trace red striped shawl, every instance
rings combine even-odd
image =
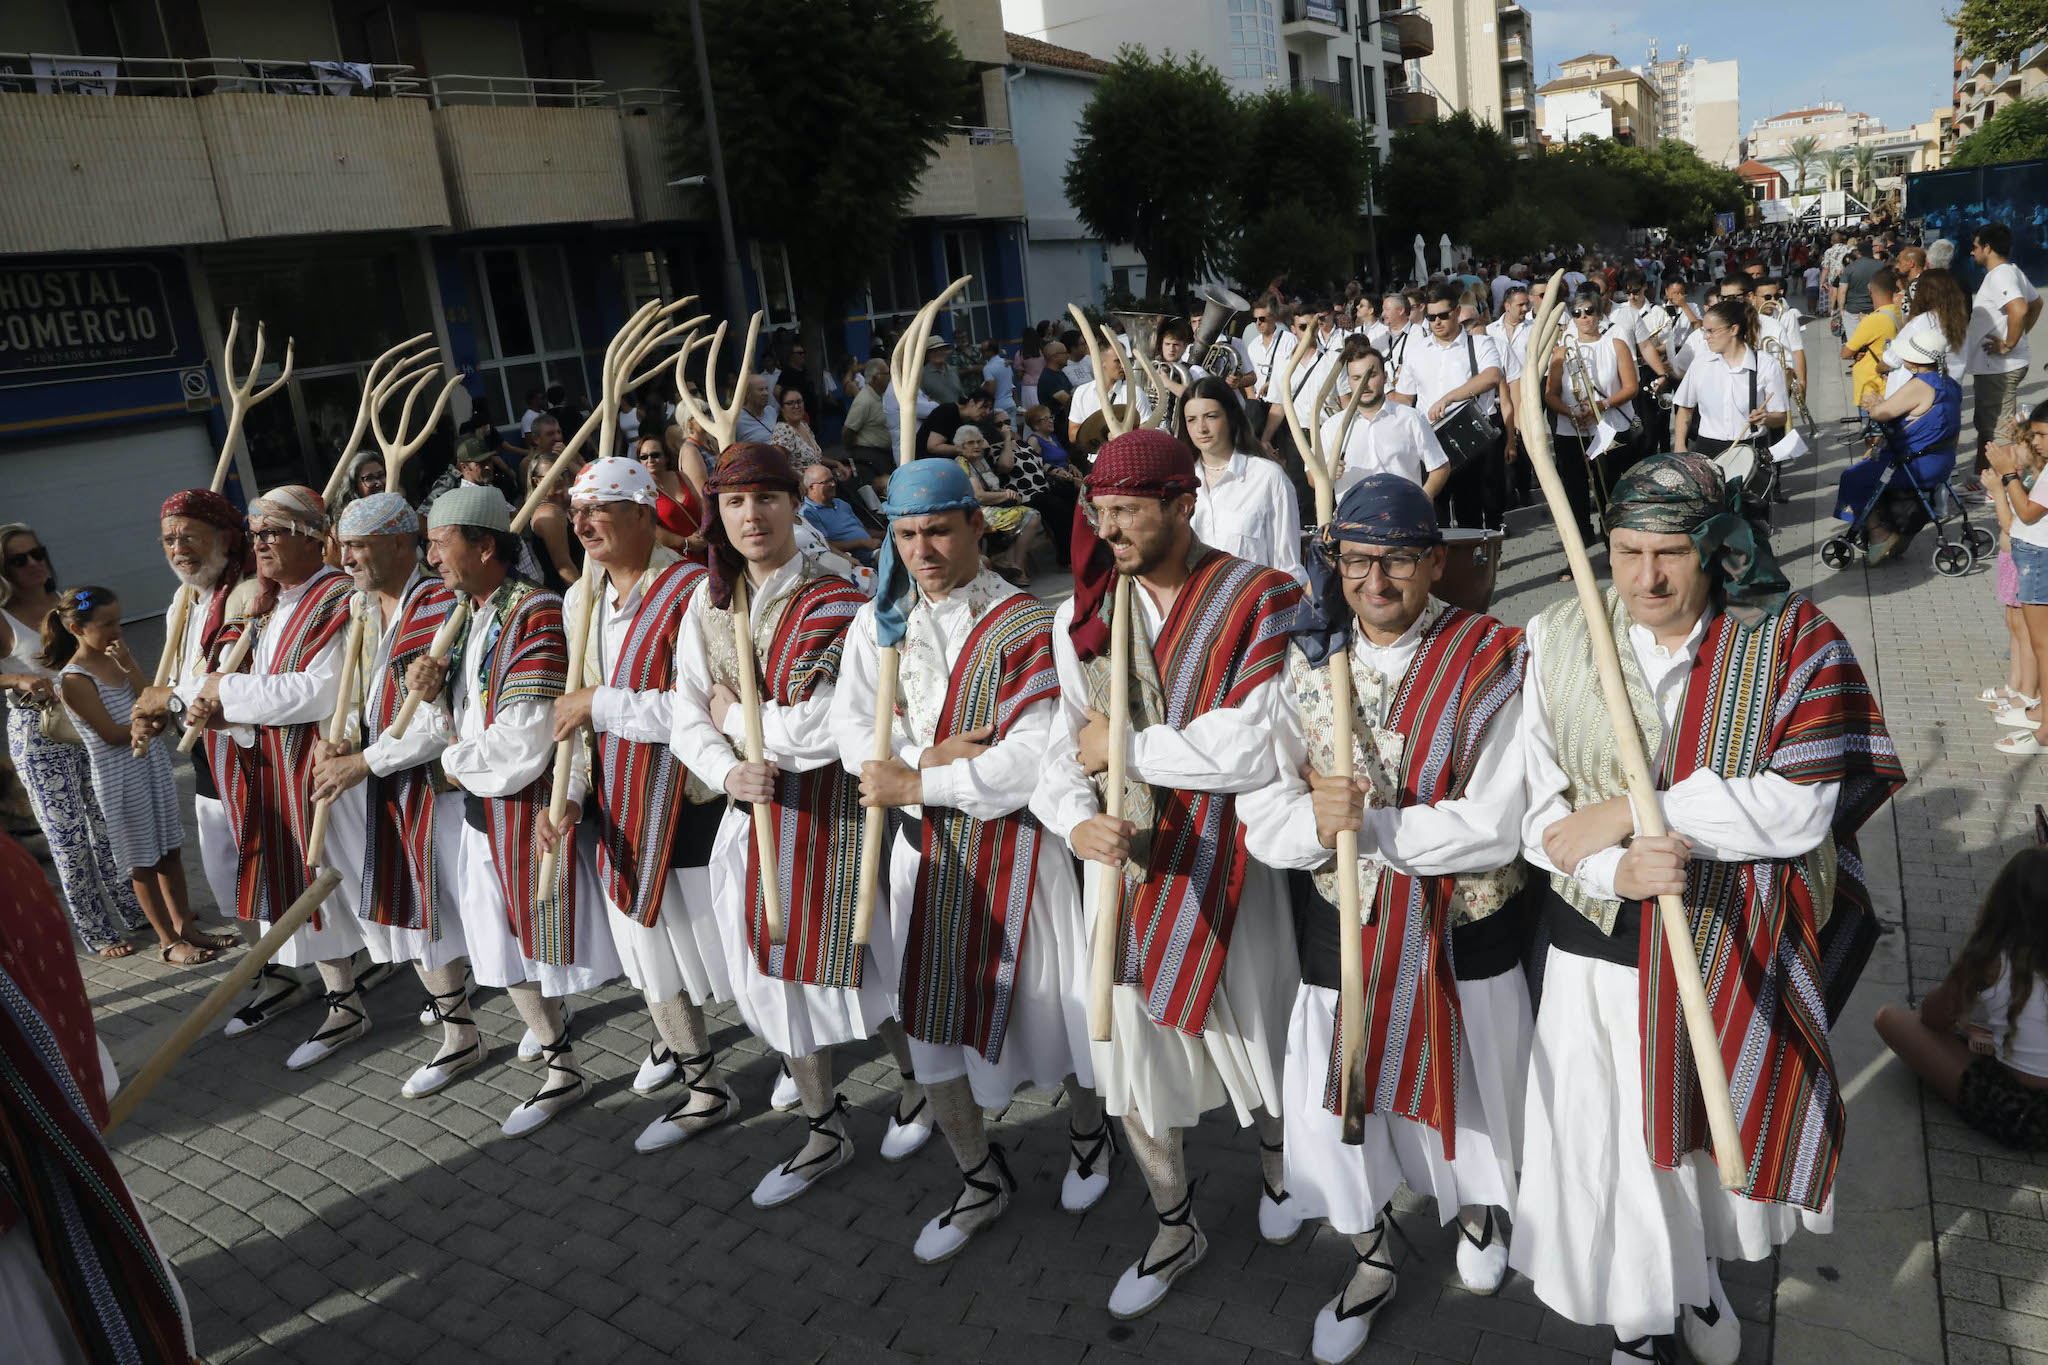
[[[440,898],[434,861],[434,765],[423,764],[384,776],[371,773],[366,780],[366,825],[359,916],[377,924],[425,932],[432,940],[440,939]],[[392,722],[406,695],[404,676],[410,664],[427,653],[434,636],[456,601],[454,593],[436,577],[419,577],[400,603],[393,647],[374,706],[365,716],[364,748],[381,736]]]

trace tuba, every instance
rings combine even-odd
[[[1135,388],[1142,386],[1148,403],[1154,412],[1167,410],[1175,395],[1156,377],[1164,362],[1158,361],[1158,333],[1170,315],[1153,313],[1119,312],[1112,315],[1124,326],[1129,353],[1124,357],[1125,383]],[[1184,385],[1187,379],[1186,371],[1177,365],[1175,379]],[[1139,364],[1140,355],[1155,362],[1149,367]]]
[[[1238,313],[1247,312],[1252,305],[1235,292],[1216,284],[1205,284],[1197,287],[1196,294],[1204,303],[1204,311],[1189,352],[1190,356],[1200,354],[1202,367],[1217,378],[1228,379],[1237,373],[1241,362],[1236,348],[1227,341],[1220,339],[1227,325]]]

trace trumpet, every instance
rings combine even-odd
[[[1606,403],[1590,371],[1582,345],[1576,336],[1567,335],[1564,342],[1565,361],[1564,374],[1574,405],[1591,413],[1590,418],[1582,419],[1575,411],[1568,414],[1583,448],[1590,450]],[[1596,499],[1596,521],[1598,529],[1605,530],[1608,495],[1599,459],[1588,459]]]
[[[1794,367],[1781,340],[1774,336],[1762,338],[1763,352],[1778,362],[1786,378],[1787,389],[1796,406],[1800,426],[1809,433],[1809,439],[1814,439],[1817,432],[1817,426],[1804,400],[1803,389],[1795,387]]]

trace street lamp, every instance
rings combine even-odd
[[[690,0],[690,16],[710,164],[710,180],[714,193],[722,236],[724,285],[727,296],[727,316],[736,322],[746,313],[746,297],[742,280],[726,180],[699,0]],[[683,183],[693,180],[701,184],[703,177],[691,177]]]

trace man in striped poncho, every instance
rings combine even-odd
[[[1827,1230],[1845,1120],[1827,1035],[1876,934],[1854,836],[1904,779],[1869,686],[1840,632],[1810,601],[1791,593],[1771,554],[1759,504],[1728,488],[1712,460],[1684,453],[1646,458],[1620,479],[1609,502],[1614,585],[1605,599],[1629,695],[1671,833],[1637,838],[1585,618],[1576,598],[1533,620],[1520,732],[1529,801],[1522,837],[1526,857],[1549,875],[1544,963],[1525,1116],[1524,1159],[1511,1260],[1550,1307],[1574,1321],[1614,1328],[1614,1362],[1675,1359],[1674,1318],[1696,1362],[1731,1365],[1740,1350],[1739,1326],[1719,1281],[1717,1258],[1763,1258],[1801,1226]],[[1745,1194],[1720,1189],[1654,898],[1681,894],[1691,921],[1749,1164]]]

